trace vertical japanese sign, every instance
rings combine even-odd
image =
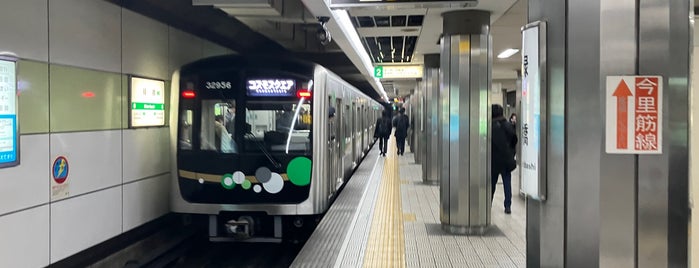
[[[524,27],[522,31],[522,85],[520,126],[521,136],[521,149],[520,164],[522,185],[520,191],[533,198],[539,200],[545,200],[545,176],[545,137],[543,132],[542,115],[546,112],[541,105],[542,99],[545,95],[545,84],[542,84],[546,76],[545,70],[546,48],[545,44],[546,36],[545,22],[535,22]]]
[[[19,164],[19,142],[17,112],[17,98],[16,75],[16,62],[13,60],[7,60],[0,57],[0,168],[4,167],[15,166]]]
[[[130,82],[130,116],[130,123],[131,127],[140,127],[163,126],[165,125],[165,96],[164,81],[135,77],[131,77]]]
[[[608,76],[606,82],[606,152],[612,154],[662,154],[662,76]]]

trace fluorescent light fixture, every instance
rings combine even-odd
[[[508,58],[517,53],[518,51],[519,53],[519,49],[509,48],[505,50],[496,56],[498,57],[496,58],[505,59],[503,58]]]
[[[354,27],[346,10],[332,10],[333,16],[341,29],[344,33],[351,45],[354,50],[359,55],[360,59],[366,70],[369,74],[373,74],[374,70],[374,67],[370,57],[364,48],[360,40],[359,36]],[[377,86],[385,99],[388,100],[388,96],[381,83],[379,79],[373,78]]]

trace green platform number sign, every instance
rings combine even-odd
[[[383,78],[384,74],[383,70],[383,66],[376,66],[374,70],[374,77],[379,78]]]

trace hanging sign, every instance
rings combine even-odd
[[[608,76],[606,82],[606,152],[612,154],[662,154],[662,76]]]
[[[374,66],[374,77],[377,78],[389,79],[418,78],[423,78],[423,69],[424,69],[422,65],[387,65],[383,66]]]
[[[0,168],[5,167],[15,166],[19,164],[19,134],[17,112],[18,109],[17,104],[16,69],[16,63],[14,59],[0,57]]]
[[[546,186],[546,156],[546,127],[543,123],[546,115],[546,107],[541,105],[545,103],[546,77],[546,26],[544,22],[535,22],[522,28],[522,85],[521,108],[522,112],[520,128],[521,134],[521,156],[519,169],[521,169],[522,192],[537,200],[545,200]]]
[[[142,127],[165,126],[165,95],[164,81],[135,77],[130,77],[130,127]]]

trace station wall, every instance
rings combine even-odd
[[[200,58],[233,52],[228,49],[105,1],[85,0],[6,0],[0,10],[0,51],[14,52],[19,58],[18,71],[20,146],[20,166],[0,170],[0,267],[37,267],[46,266],[136,227],[169,212],[169,132],[167,127],[128,129],[128,75],[164,80],[166,85],[165,99],[169,101],[169,81],[174,70],[183,64]],[[57,156],[66,156],[70,165],[63,196],[52,191],[52,165]]]

